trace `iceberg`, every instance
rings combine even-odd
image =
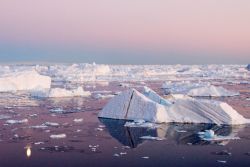
[[[187,95],[192,96],[200,96],[217,97],[221,97],[225,96],[223,97],[236,96],[240,94],[237,92],[230,91],[220,86],[215,86],[211,85],[209,86],[203,87],[191,89],[187,94]]]
[[[78,88],[70,90],[62,88],[52,88],[49,90],[39,90],[31,91],[31,96],[34,97],[44,98],[47,97],[54,98],[71,97],[87,97],[91,95],[92,94],[88,91],[84,91],[82,87],[78,87]]]
[[[5,74],[1,76],[0,77],[0,92],[10,92],[22,90],[26,91],[35,90],[41,90],[50,89],[51,83],[51,78],[48,76],[41,75],[37,72],[33,70],[31,71],[12,72],[11,73]]]
[[[87,97],[91,95],[92,94],[88,91],[84,91],[82,87],[78,87],[77,89],[69,90],[61,88],[52,88],[49,93],[48,97],[54,97],[52,98],[57,97],[78,97],[76,96],[81,97]]]
[[[189,81],[184,81],[180,82],[164,82],[162,86],[162,90],[163,88],[165,92],[165,94],[183,94],[191,96],[195,96],[214,97],[225,97],[236,96],[240,94],[238,92],[230,91],[220,86],[216,86],[212,85],[208,82],[201,82],[193,83]]]
[[[157,98],[152,98],[152,96],[148,96],[148,97],[134,89],[128,89],[111,99],[105,107],[99,112],[98,116],[102,118],[122,119],[127,120],[139,120],[143,119],[144,121],[156,123],[166,123],[170,122],[185,123],[202,123],[225,124],[243,124],[250,123],[250,120],[245,118],[241,115],[229,105],[227,103],[218,101],[208,100],[195,99],[191,97],[185,96],[172,96],[171,102],[166,100],[167,105],[163,103]],[[147,87],[147,92],[153,92],[157,95],[154,91]]]

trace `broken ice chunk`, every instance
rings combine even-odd
[[[77,119],[77,118],[73,120],[76,124],[77,123],[84,121],[83,120],[82,118]]]
[[[7,120],[6,123],[9,124],[16,124],[27,123],[28,121],[28,119],[24,119],[20,120]]]
[[[54,135],[50,135],[50,138],[55,139],[57,139],[66,138],[66,134],[52,134]]]

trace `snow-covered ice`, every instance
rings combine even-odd
[[[168,122],[191,123],[204,123],[227,124],[241,124],[250,123],[250,121],[239,114],[239,113],[226,103],[224,102],[209,100],[203,100],[191,98],[186,96],[172,97],[173,104],[169,103],[166,105],[161,104],[159,100],[154,98],[149,98],[134,89],[129,89],[111,99],[107,105],[99,113],[99,117],[130,120],[137,120],[142,119],[149,122],[158,123]]]
[[[45,90],[50,89],[51,83],[51,79],[49,76],[41,75],[37,72],[33,70],[29,71],[27,71],[13,72],[5,74],[0,75],[0,92],[18,91],[21,90],[29,91],[36,90]]]

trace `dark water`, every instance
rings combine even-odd
[[[156,128],[128,127],[124,127],[125,121],[121,120],[103,119],[98,119],[97,115],[99,111],[108,100],[101,100],[78,98],[58,100],[58,99],[43,100],[39,99],[28,99],[24,96],[15,97],[9,95],[0,99],[1,104],[0,111],[0,115],[8,116],[11,118],[0,118],[0,167],[78,167],[87,166],[91,167],[100,166],[110,167],[115,166],[123,167],[128,166],[144,166],[148,167],[155,166],[250,166],[250,125],[232,126],[221,126],[210,124],[163,124]],[[250,95],[247,93],[242,93],[240,97],[227,98],[222,100],[229,102],[243,114],[248,116],[249,110],[249,101],[242,100]],[[238,137],[241,139],[235,140],[211,141],[204,141],[199,137],[198,132],[213,129],[218,136]],[[31,126],[41,125],[46,122],[54,122],[60,124],[57,126],[49,126],[46,128],[35,128]],[[29,122],[17,124],[6,124],[6,120],[12,119],[17,120],[21,120],[26,118]],[[165,140],[158,141],[156,140],[145,140],[140,137],[149,136],[158,137]],[[56,139],[49,138],[53,134],[66,134],[66,138]],[[50,110],[58,107],[63,108],[65,112],[59,113],[52,113]],[[76,117],[78,119],[82,118],[83,122],[75,122]]]

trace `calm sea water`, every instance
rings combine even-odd
[[[210,124],[163,124],[156,128],[124,127],[125,121],[121,120],[103,119],[99,119],[97,115],[101,108],[107,103],[108,99],[79,98],[63,99],[33,99],[21,94],[17,95],[11,94],[2,94],[0,100],[0,167],[60,167],[105,166],[109,167],[114,166],[193,166],[250,166],[250,125],[232,126],[221,126]],[[246,99],[250,94],[248,85],[241,85],[233,86],[227,85],[227,87],[240,91],[241,95],[237,97],[225,98],[218,99],[228,102],[242,114],[249,118],[250,106],[250,101]],[[197,133],[209,129],[214,130],[217,135],[238,137],[241,139],[235,140],[213,141],[205,141],[201,139]],[[8,119],[20,120],[28,118],[28,122],[17,124],[5,124]],[[100,90],[106,90],[117,91],[122,88],[111,86],[96,88]],[[59,125],[42,128],[37,126],[48,122],[59,123]],[[149,136],[158,137],[164,139],[160,141],[154,140],[145,140],[140,137]],[[65,134],[66,138],[56,139],[49,137],[54,134]],[[63,109],[63,113],[54,113],[50,111],[59,108]],[[150,87],[160,87],[155,83],[150,83]],[[83,121],[77,121],[74,119],[83,119]],[[161,94],[161,89],[156,90]]]

